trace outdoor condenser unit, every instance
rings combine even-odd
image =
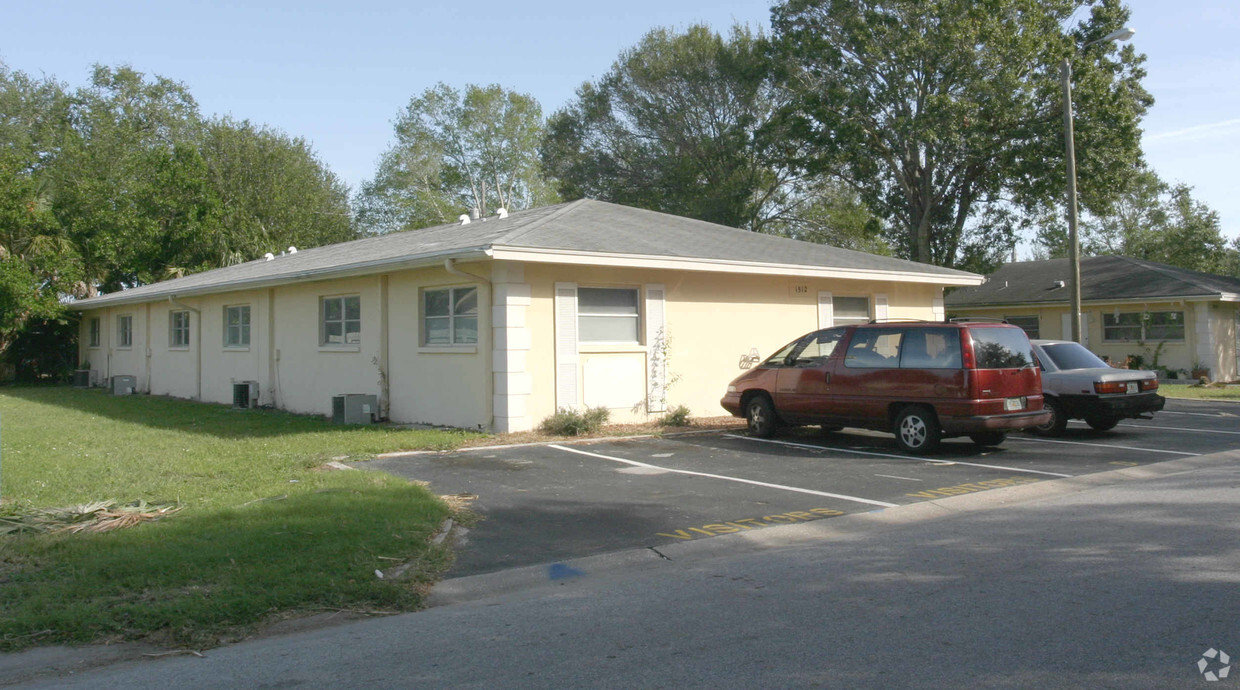
[[[136,377],[129,375],[117,375],[110,378],[110,390],[113,395],[129,395],[134,393],[136,389]]]
[[[233,382],[233,407],[240,409],[252,409],[258,407],[259,387],[258,382],[254,381]]]
[[[336,424],[370,424],[374,422],[377,415],[377,396],[372,394],[342,394],[332,396],[332,422]]]
[[[89,388],[91,384],[91,369],[80,369],[73,372],[72,384],[74,388]]]

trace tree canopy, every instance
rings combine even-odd
[[[1141,86],[1143,58],[1131,47],[1096,41],[1124,24],[1130,13],[1118,0],[789,0],[773,8],[773,39],[781,74],[794,101],[783,110],[783,130],[801,144],[797,166],[837,175],[858,193],[875,215],[890,222],[897,252],[918,261],[954,266],[962,259],[966,230],[985,232],[991,207],[1029,211],[1064,194],[1062,98],[1059,78],[1061,61],[1071,60],[1075,83],[1076,133],[1081,205],[1103,211],[1141,159],[1138,123],[1153,100]],[[1079,8],[1090,7],[1088,18],[1070,26]]]
[[[485,215],[500,208],[520,210],[558,201],[553,189],[542,178],[536,150],[543,134],[542,110],[535,98],[496,86],[468,85],[462,93],[442,82],[412,99],[394,123],[395,142],[381,157],[375,177],[364,183],[356,201],[358,220],[370,233],[423,227],[455,220],[462,213],[475,212]]]

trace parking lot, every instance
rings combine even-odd
[[[427,453],[380,458],[363,466],[426,482],[438,494],[473,494],[472,508],[484,519],[469,532],[450,576],[474,575],[515,567],[549,563],[625,549],[663,545],[901,506],[907,504],[1213,453],[1240,447],[1240,404],[1168,399],[1166,409],[1149,420],[1126,420],[1110,432],[1097,432],[1074,420],[1061,438],[1049,439],[1016,432],[999,448],[978,448],[967,439],[948,439],[935,455],[913,456],[899,451],[891,435],[850,429],[824,434],[816,428],[786,429],[769,441],[749,437],[742,431],[671,434],[656,438],[476,449],[443,454]]]

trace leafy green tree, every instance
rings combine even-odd
[[[203,244],[207,254],[200,259],[214,266],[226,265],[256,258],[269,251],[277,253],[289,246],[305,248],[355,239],[357,235],[351,219],[348,188],[319,159],[305,140],[270,128],[225,118],[207,122],[200,149],[205,163],[205,179],[219,203],[217,226]]]
[[[581,85],[574,103],[552,116],[542,150],[543,164],[565,198],[588,196],[743,228],[850,246],[874,246],[877,225],[855,202],[855,194],[820,177],[811,177],[783,163],[796,151],[771,119],[789,99],[773,81],[764,37],[738,25],[725,37],[699,24],[680,33],[661,27],[648,32],[637,46],[623,52],[601,81]]]
[[[1143,56],[1107,41],[1084,47],[1125,24],[1130,11],[1117,0],[788,0],[773,8],[773,39],[782,77],[795,100],[785,110],[781,125],[798,146],[789,164],[842,176],[876,215],[890,224],[896,252],[914,260],[952,266],[966,259],[967,250],[993,247],[985,214],[992,205],[1029,210],[1064,193],[1062,98],[1058,69],[1063,58],[1071,59],[1075,84],[1076,134],[1081,203],[1086,209],[1105,210],[1140,158],[1138,122],[1153,100],[1141,86]],[[1080,7],[1090,7],[1090,15],[1065,32]]]
[[[472,211],[485,215],[499,208],[519,210],[554,202],[558,199],[541,175],[536,151],[543,134],[542,108],[533,97],[504,89],[497,85],[486,86],[468,85],[463,93],[441,83],[413,98],[394,124],[396,141],[382,156],[375,177],[364,183],[356,201],[358,221],[370,233],[429,226],[454,220],[462,213]]]

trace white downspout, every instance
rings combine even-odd
[[[487,386],[488,394],[486,398],[486,413],[488,430],[494,429],[494,401],[495,389],[493,356],[488,356],[484,358],[488,362],[487,369],[488,382]],[[454,258],[444,259],[444,269],[450,274],[466,278],[478,280],[488,285],[489,301],[494,306],[493,283],[488,279],[481,276],[463,271],[456,267]],[[492,323],[493,313],[487,320],[491,333],[491,346],[494,351],[494,328]]]
[[[177,307],[194,312],[198,317],[198,326],[194,329],[195,335],[196,375],[196,400],[202,402],[202,362],[201,333],[203,326],[201,314],[200,310],[189,305],[177,301],[175,293],[167,298],[171,304]]]

